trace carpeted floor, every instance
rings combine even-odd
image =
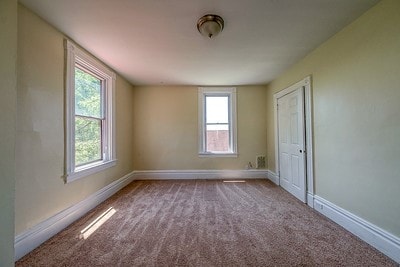
[[[243,182],[230,183],[213,180],[201,180],[179,181],[135,181],[66,229],[17,262],[15,266],[398,266],[397,264],[370,246],[300,202],[285,191],[266,180],[247,180]]]

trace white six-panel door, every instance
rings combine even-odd
[[[305,161],[304,114],[304,88],[301,86],[290,93],[278,98],[278,137],[279,163],[280,185],[286,190],[302,201],[306,203],[306,188]]]

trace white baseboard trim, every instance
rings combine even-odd
[[[148,170],[134,171],[133,176],[135,180],[160,180],[183,179],[181,180],[190,179],[263,179],[267,178],[267,170],[259,169],[251,169],[249,170]]]
[[[132,172],[115,181],[76,204],[54,215],[33,227],[16,236],[14,244],[15,250],[15,259],[16,261],[65,228],[101,203],[127,185],[133,180],[133,172]]]
[[[274,172],[270,170],[267,170],[267,176],[269,180],[270,180],[277,185],[279,185],[279,179],[278,175]]]
[[[371,223],[351,213],[320,197],[315,195],[314,198],[314,209],[332,220],[343,227],[347,230],[377,249],[398,263],[400,263],[400,238],[391,234]]]
[[[307,205],[311,207],[312,208],[314,208],[314,196],[311,192],[307,192]]]

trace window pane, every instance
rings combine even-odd
[[[206,151],[209,152],[229,152],[229,128],[228,124],[223,124],[225,125],[207,125],[206,128]]]
[[[102,159],[102,151],[101,124],[101,120],[87,118],[76,116],[75,119],[75,162],[76,166]]]
[[[227,123],[229,122],[228,109],[228,103],[229,97],[227,96],[206,96],[206,123]]]
[[[102,117],[101,106],[101,80],[88,73],[83,71],[75,66],[75,114],[78,115],[100,118]]]

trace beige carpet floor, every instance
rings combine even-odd
[[[398,266],[396,263],[342,228],[314,211],[271,182],[264,180],[248,180],[242,183],[230,183],[212,180],[175,181],[135,181],[63,231],[17,262],[15,266]]]

